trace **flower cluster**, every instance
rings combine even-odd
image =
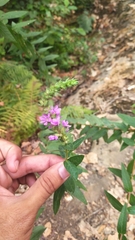
[[[51,107],[51,108],[47,114],[44,114],[41,116],[39,118],[40,123],[44,125],[45,126],[46,126],[50,129],[54,129],[56,127],[64,127],[67,132],[71,126],[70,126],[68,121],[66,120],[61,120],[61,114],[60,116],[61,111],[61,107],[60,109],[57,105],[53,107]],[[51,141],[56,140],[58,140],[58,136],[56,135],[51,135],[47,138]]]

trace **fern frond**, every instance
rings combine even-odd
[[[25,85],[23,81],[23,87],[16,87],[11,80],[9,84],[6,84],[1,87],[0,96],[0,101],[3,102],[3,106],[0,106],[0,129],[4,131],[0,131],[0,137],[3,137],[3,133],[6,139],[11,140],[17,143],[18,143],[22,142],[20,141],[26,139],[32,135],[35,131],[37,127],[37,123],[36,118],[39,113],[39,109],[38,104],[37,104],[41,85],[39,81],[33,76],[28,80],[24,79],[25,83]]]

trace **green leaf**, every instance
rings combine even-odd
[[[128,146],[124,141],[121,146],[120,151],[124,150],[127,146],[128,148]]]
[[[112,141],[120,139],[121,137],[122,132],[119,130],[114,130],[114,132],[107,141],[107,143],[111,143]]]
[[[85,136],[86,139],[90,138],[96,134],[99,130],[99,128],[97,127],[91,127],[89,131],[86,133],[86,138]]]
[[[135,206],[130,206],[132,207],[128,207],[128,213],[132,215],[135,215]]]
[[[135,145],[135,141],[132,139],[126,138],[122,138],[123,141],[129,146],[134,146]]]
[[[124,122],[133,127],[135,127],[135,117],[132,117],[125,114],[118,114],[118,115]]]
[[[3,13],[0,18],[0,20],[13,19],[22,17],[28,13],[27,11],[10,11],[12,12]]]
[[[79,34],[83,36],[87,35],[86,34],[85,30],[82,28],[78,28],[76,29]]]
[[[0,0],[0,7],[4,6],[8,1],[9,3],[9,0]]]
[[[126,234],[127,219],[127,206],[125,203],[124,206],[123,205],[122,210],[119,217],[117,226],[117,230],[119,234]]]
[[[80,138],[73,142],[73,150],[77,149],[81,144],[84,140],[86,138],[83,137],[81,138]]]
[[[30,240],[39,240],[39,239],[45,230],[46,228],[43,226],[38,226],[34,227]]]
[[[58,211],[60,206],[60,202],[63,196],[64,196],[65,188],[64,184],[62,184],[55,192],[53,198],[53,210],[55,215]]]
[[[105,194],[107,198],[113,207],[119,211],[121,211],[123,206],[117,199],[108,192],[105,190]]]
[[[76,187],[74,193],[71,195],[75,197],[85,204],[87,204],[87,200],[85,199],[84,195],[78,187]]]
[[[19,30],[20,28],[25,27],[29,25],[34,22],[36,21],[34,20],[29,20],[21,22],[20,22],[12,26],[12,29],[15,31]]]
[[[125,191],[128,192],[132,192],[133,190],[133,189],[130,177],[128,172],[125,168],[124,164],[122,162],[121,166],[122,172],[122,180],[124,187]]]
[[[65,158],[65,155],[66,153],[64,148],[61,144],[59,147],[59,150],[61,157]]]
[[[121,170],[116,168],[108,168],[113,174],[121,178],[122,178]]]
[[[32,44],[35,45],[43,42],[47,37],[48,36],[44,36],[42,37],[41,37],[37,39],[32,41]]]
[[[64,182],[65,190],[71,193],[73,193],[75,190],[75,181],[73,177],[71,176]]]
[[[130,205],[134,206],[135,204],[135,196],[132,194],[130,194],[130,200],[129,201]]]
[[[108,129],[100,129],[93,137],[92,135],[92,140],[96,140],[102,137],[106,134],[107,130]]]
[[[68,7],[70,3],[69,0],[64,0],[64,4],[67,8]]]
[[[59,55],[55,54],[50,54],[44,57],[45,62],[46,61],[49,61],[54,60],[54,59],[59,57]]]
[[[86,133],[88,133],[91,128],[88,124],[87,126],[86,126],[81,130],[80,135],[80,136]]]
[[[78,155],[71,157],[67,160],[73,163],[74,165],[78,166],[82,161],[84,157],[84,155]]]
[[[86,191],[87,191],[87,189],[82,183],[82,181],[81,183],[78,179],[76,182],[76,184],[77,186],[82,189]]]
[[[135,161],[135,151],[134,149],[133,158]]]
[[[64,160],[64,165],[67,170],[71,175],[73,178],[77,179],[77,178],[80,173],[80,170],[76,167],[78,166],[76,166],[72,163],[71,162],[66,160],[65,162]]]
[[[38,211],[38,212],[36,216],[36,221],[38,219],[41,214],[44,210],[44,207],[41,207]]]
[[[135,160],[134,159],[130,161],[127,167],[127,170],[129,174],[132,174],[134,169]]]
[[[102,120],[102,118],[98,118],[98,117],[94,115],[91,115],[85,118],[90,122],[91,125],[96,125],[100,127],[105,125],[104,124]]]
[[[39,143],[39,146],[41,150],[43,153],[47,153],[47,149],[42,145],[44,144]]]
[[[48,46],[50,47],[45,47],[41,48],[37,51],[39,54],[44,53],[48,50],[52,48],[52,46]]]
[[[4,37],[6,41],[13,42],[15,42],[16,41],[14,37],[6,25],[4,25],[1,21],[0,24],[0,37]]]

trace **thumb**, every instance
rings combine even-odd
[[[69,176],[69,174],[62,163],[57,163],[45,171],[30,188],[22,197],[24,197],[29,208],[30,207],[31,207],[37,211],[51,195],[51,194],[59,188]]]

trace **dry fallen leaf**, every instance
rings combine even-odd
[[[43,226],[46,228],[43,234],[44,237],[48,237],[51,233],[52,227],[51,229],[51,224],[52,223],[48,222]]]

